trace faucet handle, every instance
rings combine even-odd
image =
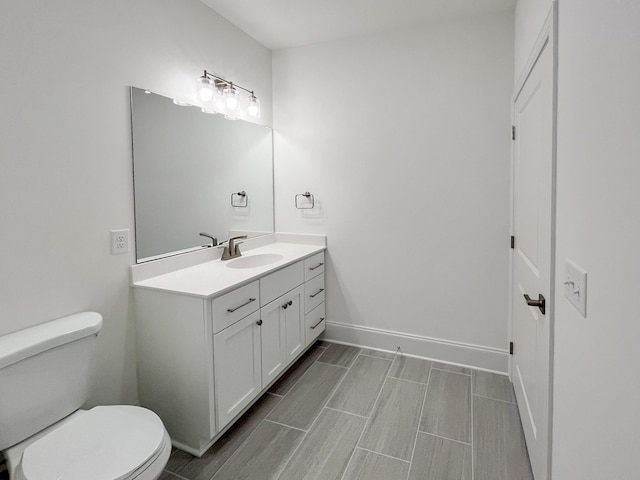
[[[246,239],[247,237],[247,235],[243,235],[239,236],[231,237],[228,241],[229,246],[230,250],[232,250],[238,246],[233,243],[237,240]]]
[[[212,245],[210,246],[216,246],[218,245],[218,241],[216,237],[212,235],[205,232],[200,232],[199,235],[205,237],[210,238],[212,241]]]

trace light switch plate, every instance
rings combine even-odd
[[[565,296],[576,308],[586,319],[587,280],[587,275],[586,271],[568,259],[565,260],[565,271],[564,286]]]

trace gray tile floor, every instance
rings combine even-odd
[[[414,358],[323,342],[318,342],[200,459],[175,449],[160,480],[284,479],[294,480],[533,480],[519,417],[511,384],[506,377]]]

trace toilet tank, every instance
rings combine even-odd
[[[0,337],[0,451],[16,444],[60,420],[80,408],[86,401],[90,392],[97,335],[102,326],[102,316],[94,312],[84,312],[55,320]]]

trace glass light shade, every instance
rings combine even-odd
[[[202,75],[197,81],[197,90],[199,99],[204,102],[208,102],[213,99],[214,93],[214,86],[213,81],[206,77]]]
[[[252,94],[250,98],[249,99],[249,103],[247,109],[247,111],[248,115],[254,118],[258,118],[260,114],[260,108],[259,101],[256,96]]]
[[[176,105],[181,106],[190,106],[190,104],[181,100],[175,99],[173,99],[173,103]]]
[[[201,110],[203,113],[210,114],[217,114],[218,112],[212,109],[205,108],[201,108]]]
[[[225,88],[225,104],[228,109],[234,113],[238,106],[238,98],[236,88],[231,85]]]

